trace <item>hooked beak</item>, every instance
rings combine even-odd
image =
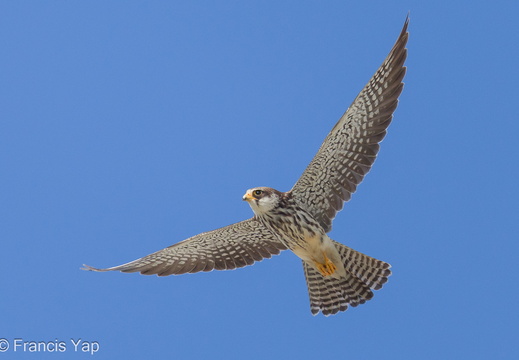
[[[244,195],[242,199],[245,201],[250,201],[254,199],[252,195],[251,191],[247,191],[245,195]]]

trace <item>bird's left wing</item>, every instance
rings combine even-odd
[[[122,265],[104,269],[100,269],[84,265],[84,270],[105,271],[139,272],[146,275],[156,274],[160,276],[216,270],[226,270],[238,268],[250,265],[257,261],[276,255],[287,248],[271,232],[255,218],[247,220],[205,233],[200,234],[144,257]]]
[[[342,209],[344,201],[348,201],[373,164],[379,149],[379,143],[384,137],[398,103],[398,99],[403,87],[402,81],[406,71],[404,64],[407,54],[406,45],[408,37],[407,28],[409,19],[407,19],[398,39],[383,63],[331,131],[324,141],[321,147],[291,191],[295,199],[308,210],[327,232],[331,230],[332,221],[338,211]]]

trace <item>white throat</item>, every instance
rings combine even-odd
[[[249,204],[256,215],[261,215],[265,214],[269,212],[277,206],[279,202],[279,198],[277,194],[271,194],[270,196],[261,198],[262,199],[249,201]]]

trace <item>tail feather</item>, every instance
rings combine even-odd
[[[337,242],[334,242],[340,255],[346,271],[346,277],[338,279],[330,276],[325,277],[318,271],[304,261],[303,262],[304,271],[309,293],[311,312],[315,315],[321,311],[326,316],[347,310],[349,304],[354,307],[365,302],[373,297],[373,293],[371,289],[378,290],[387,282],[387,278],[391,273],[389,264],[358,252]]]
[[[334,242],[344,264],[346,271],[354,275],[364,282],[367,285],[375,290],[379,290],[387,282],[388,278],[391,274],[391,270],[390,269],[391,265],[387,263],[368,256],[350,248],[338,242],[334,241]]]
[[[339,280],[330,277],[326,278],[327,281],[323,281],[325,278],[316,270],[305,262],[303,260],[303,265],[308,286],[308,289],[310,297],[310,305],[312,314],[315,315],[320,311],[322,311],[324,315],[330,315],[347,309],[349,300],[349,296],[341,291],[341,287],[339,286]]]

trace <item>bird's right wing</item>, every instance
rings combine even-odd
[[[318,152],[291,191],[295,199],[308,210],[327,232],[331,230],[332,221],[338,211],[342,210],[343,202],[348,201],[373,164],[379,149],[379,143],[384,137],[398,103],[398,99],[403,87],[402,81],[406,71],[404,64],[407,54],[406,45],[408,38],[407,28],[409,19],[407,18],[398,40],[383,63],[359,94],[326,138]]]
[[[255,218],[247,220],[195,236],[144,257],[122,265],[104,269],[100,269],[84,265],[84,270],[101,271],[139,272],[146,275],[156,274],[160,276],[216,270],[225,270],[238,268],[250,265],[257,261],[276,255],[286,248],[271,231]]]

